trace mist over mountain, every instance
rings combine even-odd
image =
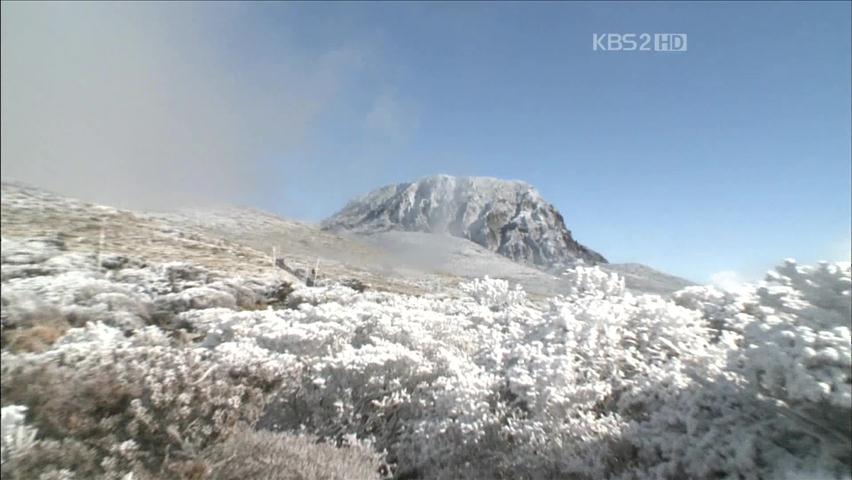
[[[602,255],[576,241],[559,211],[544,199],[534,187],[525,182],[483,177],[455,177],[447,175],[435,175],[412,182],[382,187],[350,202],[341,211],[321,223],[324,229],[368,234],[396,230],[448,234],[470,240],[490,250],[521,263],[547,269],[561,268],[578,263],[597,264],[608,263]]]

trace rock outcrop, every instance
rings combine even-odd
[[[413,182],[383,187],[352,201],[342,210],[322,223],[325,230],[371,233],[393,230],[445,233],[470,240],[490,250],[522,263],[548,269],[569,266],[581,261],[587,264],[606,263],[606,259],[598,253],[578,243],[566,227],[562,216],[553,205],[545,201],[536,189],[524,182],[481,177],[455,177],[440,174]]]

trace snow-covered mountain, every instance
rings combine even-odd
[[[436,233],[445,233],[470,240],[486,248],[516,261],[541,268],[556,269],[572,265],[580,260],[588,264],[607,263],[603,256],[577,242],[567,228],[562,216],[553,205],[545,201],[535,188],[524,182],[482,177],[456,177],[445,175],[425,177],[415,182],[386,186],[350,202],[345,208],[322,223],[325,230],[373,233],[395,230]]]

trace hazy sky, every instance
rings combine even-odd
[[[341,208],[349,198],[379,186],[438,173],[491,176],[527,180],[560,209],[577,239],[615,261],[637,261],[697,280],[730,279],[729,269],[750,278],[787,256],[809,261],[849,258],[851,229],[850,113],[850,2],[780,2],[468,4],[451,3],[209,4],[2,3],[2,175],[64,193],[113,205],[154,208],[209,202],[250,204],[296,219],[319,220]],[[688,33],[688,52],[678,53],[592,51],[592,34],[605,33]]]

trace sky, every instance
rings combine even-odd
[[[575,238],[615,262],[638,262],[700,282],[755,278],[788,256],[804,262],[850,259],[852,190],[850,2],[352,3],[2,3],[2,94],[2,175],[62,193],[117,206],[157,209],[212,203],[250,205],[294,219],[317,222],[339,210],[350,199],[380,186],[437,174],[487,176],[528,181],[561,211]],[[594,33],[686,33],[686,52],[593,51]]]

